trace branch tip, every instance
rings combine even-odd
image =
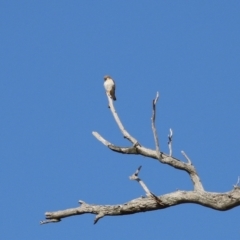
[[[97,214],[94,220],[94,224],[96,224],[99,220],[105,216],[103,213],[98,213],[100,214]]]
[[[54,223],[59,222],[62,220],[60,219],[50,219],[46,220],[40,221],[40,225],[46,224],[49,223]]]
[[[155,99],[154,98],[153,103],[155,106],[159,98],[159,92],[157,91]]]
[[[95,132],[93,131],[92,133],[94,137],[104,144],[106,146],[108,146],[112,144],[105,139],[97,132]]]
[[[142,167],[143,166],[139,166],[137,170],[134,172],[136,173],[133,173],[130,177],[129,176],[130,180],[135,180],[139,179],[138,176],[139,173]]]
[[[185,157],[188,162],[189,165],[192,165],[192,163],[190,159],[183,150],[182,152],[181,150],[182,155]]]
[[[87,203],[81,200],[80,200],[77,202],[81,205],[85,204]]]
[[[237,182],[234,186],[233,184],[234,188],[240,188],[239,184],[240,180],[240,178],[239,176]]]
[[[136,171],[135,174],[137,177],[142,167],[141,164]]]

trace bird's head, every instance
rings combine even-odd
[[[106,79],[110,79],[112,78],[108,75],[105,75],[104,77],[104,81],[108,80]]]

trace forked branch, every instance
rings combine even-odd
[[[164,205],[160,199],[161,198],[159,198],[154,194],[151,192],[150,191],[146,185],[138,176],[139,173],[141,169],[141,165],[131,177],[130,175],[130,180],[136,180],[141,185],[145,192],[147,197],[149,197],[153,198],[156,202],[158,204],[162,206]]]
[[[155,150],[144,147],[133,137],[129,134],[122,124],[118,115],[114,107],[112,99],[107,95],[109,103],[109,107],[118,126],[124,137],[130,141],[132,145],[128,147],[122,147],[114,145],[105,139],[97,132],[93,132],[93,135],[102,143],[114,152],[125,154],[131,154],[140,155],[154,159],[161,163],[166,164],[177,169],[182,170],[188,173],[193,184],[193,191],[177,191],[159,196],[157,196],[151,192],[143,181],[138,177],[141,166],[137,170],[130,178],[131,180],[135,180],[139,183],[146,193],[146,197],[141,197],[132,200],[126,203],[115,205],[101,205],[89,204],[79,200],[80,205],[79,207],[58,211],[45,213],[46,220],[40,222],[43,224],[57,222],[64,218],[76,215],[88,214],[87,213],[96,215],[94,222],[94,225],[96,223],[105,216],[111,216],[126,215],[155,210],[159,210],[184,203],[192,203],[197,204],[217,210],[221,211],[225,211],[240,205],[240,189],[239,185],[240,179],[239,177],[237,183],[231,191],[223,193],[206,192],[204,189],[198,174],[189,157],[182,151],[183,156],[187,159],[187,163],[173,157],[172,156],[172,139],[173,133],[171,129],[168,138],[169,154],[161,152],[158,139],[155,123],[156,115],[156,106],[159,95],[158,92],[153,103],[152,128],[156,147]]]
[[[182,162],[182,161],[171,156],[172,152],[172,148],[171,143],[173,134],[171,129],[170,131],[169,140],[171,140],[170,144],[170,155],[160,152],[159,143],[157,133],[155,125],[156,113],[156,106],[159,96],[158,91],[155,98],[153,101],[153,112],[151,120],[152,120],[152,128],[155,140],[156,150],[149,149],[139,144],[139,141],[134,138],[127,132],[122,124],[118,115],[114,107],[112,99],[107,95],[110,109],[124,137],[134,144],[129,147],[123,147],[117,146],[104,139],[99,133],[93,131],[93,135],[101,142],[108,147],[113,151],[120,153],[127,154],[133,154],[140,155],[158,160],[159,161],[164,164],[167,164],[177,169],[185,171],[189,174],[194,186],[194,190],[202,191],[203,187],[200,179],[194,166],[188,163]]]

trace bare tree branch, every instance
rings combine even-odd
[[[240,190],[239,181],[240,183],[240,178],[239,176],[236,184],[235,186],[234,184],[234,188],[239,188]]]
[[[124,138],[128,139],[131,143],[135,145],[139,144],[138,142],[135,138],[130,135],[124,127],[120,120],[116,111],[113,104],[113,101],[110,96],[107,95],[107,96],[109,103],[109,107],[118,126],[122,133],[124,137]]]
[[[114,145],[108,141],[103,138],[100,134],[96,132],[92,132],[93,135],[101,142],[106,146],[112,150],[116,152],[117,152],[125,154],[138,154],[137,151],[136,147],[134,145],[131,147],[119,147]]]
[[[133,175],[129,177],[131,181],[132,180],[136,180],[141,185],[144,190],[146,194],[146,196],[151,196],[151,192],[150,191],[143,181],[138,177],[138,175],[141,169],[141,165]]]
[[[111,143],[106,140],[98,133],[93,131],[92,134],[101,142],[106,146],[109,147],[107,146],[113,145]]]
[[[172,155],[172,144],[173,132],[171,128],[170,129],[170,134],[168,135],[168,139],[169,153],[170,158]]]
[[[159,160],[161,157],[159,143],[157,132],[155,124],[156,110],[156,105],[159,97],[159,93],[157,92],[155,99],[153,101],[153,112],[151,120],[152,120],[152,128],[155,142],[156,150],[158,157]]]
[[[141,169],[141,166],[140,166],[135,173],[131,176],[130,175],[130,180],[136,180],[141,185],[145,192],[147,197],[152,197],[158,204],[163,205],[162,201],[155,195],[151,192],[150,191],[146,185],[138,176],[139,173]]]
[[[42,224],[57,222],[61,221],[62,218],[90,213],[95,215],[94,225],[96,223],[105,216],[112,216],[134,214],[134,213],[158,210],[184,203],[193,203],[221,211],[225,211],[240,205],[240,189],[239,185],[240,179],[239,177],[236,185],[234,185],[234,190],[224,193],[205,192],[199,176],[189,157],[182,151],[183,156],[187,159],[187,163],[173,157],[172,156],[172,141],[173,133],[171,129],[168,137],[169,155],[162,152],[160,152],[159,142],[155,125],[156,111],[156,104],[159,96],[158,92],[153,104],[152,126],[156,148],[155,150],[149,149],[139,144],[137,140],[130,135],[125,129],[114,107],[112,99],[107,95],[109,103],[109,107],[117,124],[121,131],[124,137],[128,139],[133,145],[129,147],[120,147],[113,144],[106,140],[98,132],[92,132],[93,135],[102,143],[114,152],[125,154],[131,154],[140,155],[157,160],[161,163],[166,164],[177,169],[182,170],[188,173],[193,184],[194,191],[179,191],[159,196],[157,196],[151,192],[143,181],[138,177],[141,166],[137,170],[130,178],[132,180],[136,180],[141,185],[145,192],[147,197],[140,197],[123,204],[113,205],[98,205],[85,203],[84,201],[78,201],[81,205],[76,208],[72,208],[60,211],[52,212],[46,212],[45,214],[46,220],[39,222]]]
[[[187,164],[177,159],[162,152],[161,153],[159,158],[158,147],[158,140],[155,126],[154,121],[155,123],[155,109],[157,101],[159,97],[159,96],[158,92],[157,95],[154,101],[153,102],[153,111],[152,124],[155,138],[156,148],[157,148],[155,151],[151,149],[146,148],[143,146],[139,144],[137,140],[131,137],[131,136],[124,128],[113,105],[113,103],[112,99],[108,96],[109,106],[114,117],[118,125],[124,136],[128,136],[128,139],[135,144],[131,147],[119,147],[112,144],[108,141],[103,138],[99,133],[93,131],[93,135],[101,142],[106,146],[110,148],[113,151],[125,154],[135,154],[140,155],[158,160],[159,161],[164,164],[167,164],[177,169],[183,170],[187,172],[189,174],[194,186],[194,190],[203,190],[203,187],[200,179],[194,166],[192,165]],[[170,134],[172,138],[171,130]]]
[[[136,146],[125,148],[127,147],[118,147],[112,144],[106,140],[97,133],[93,131],[93,135],[105,145],[115,152],[117,152],[125,154],[133,154],[140,155],[158,160],[159,161],[164,164],[167,164],[177,169],[183,170],[187,172],[189,174],[194,186],[195,191],[196,190],[203,190],[203,185],[202,187],[201,181],[194,166],[187,163],[182,162],[179,160],[164,153],[161,153],[161,159],[158,158],[158,155],[156,151],[151,149],[146,148],[143,146],[138,145],[135,147]]]
[[[240,205],[240,188],[234,188],[233,190],[228,192],[222,193],[214,193],[202,191],[178,191],[171,193],[159,196],[158,197],[161,201],[162,205],[158,204],[152,197],[140,198],[135,199],[126,203],[115,205],[100,205],[90,204],[84,203],[79,207],[62,210],[54,212],[45,212],[46,220],[39,222],[43,224],[54,222],[59,222],[61,219],[77,215],[90,214],[98,215],[93,222],[95,223],[101,218],[105,216],[113,216],[134,214],[136,213],[163,209],[185,203],[192,203],[200,205],[217,210],[221,211],[225,211],[231,209]]]
[[[190,159],[183,150],[182,152],[181,150],[182,155],[187,159],[189,165],[192,165],[192,163]]]

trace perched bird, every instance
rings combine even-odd
[[[110,76],[106,75],[105,77],[104,75],[104,85],[107,95],[111,97],[115,102],[116,99],[115,92],[116,86],[114,81]]]

